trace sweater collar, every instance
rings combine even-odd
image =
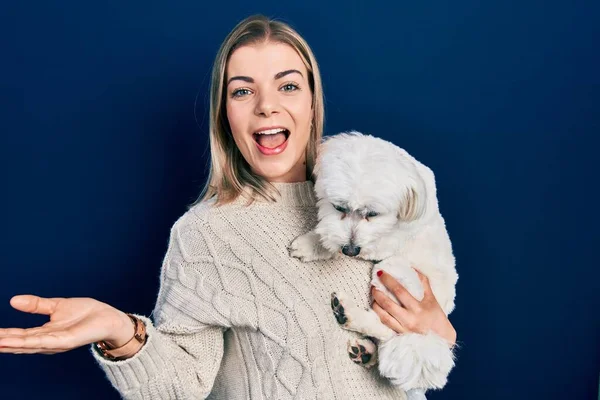
[[[316,205],[316,196],[314,192],[314,183],[309,180],[306,181],[290,183],[272,182],[269,184],[273,185],[280,194],[278,197],[276,193],[276,204],[285,207],[312,207]],[[232,204],[243,205],[248,203],[248,197],[250,194],[249,190],[247,195],[242,194],[235,199]],[[257,197],[254,204],[273,204],[258,197]]]
[[[281,196],[277,198],[277,203],[286,206],[314,206],[316,203],[316,196],[314,192],[314,185],[312,181],[308,180],[302,182],[288,183],[272,182],[271,184],[280,192]]]

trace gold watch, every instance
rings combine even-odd
[[[135,354],[139,349],[139,343],[145,343],[147,336],[145,323],[141,320],[131,314],[127,313],[126,315],[130,318],[135,328],[135,333],[131,340],[130,340],[122,346],[116,348],[112,348],[104,341],[99,341],[94,343],[96,348],[102,355],[104,357],[110,360],[120,360],[128,358]]]

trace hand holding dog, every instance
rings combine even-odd
[[[457,333],[435,297],[432,290],[427,277],[415,269],[420,279],[424,289],[424,298],[420,301],[414,298],[395,278],[383,271],[378,273],[381,283],[397,298],[401,305],[397,304],[382,292],[372,286],[371,290],[374,301],[372,308],[378,315],[382,323],[398,333],[407,333],[411,332],[423,334],[431,330],[443,338],[452,346],[456,343]]]

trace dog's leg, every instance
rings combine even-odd
[[[453,352],[445,340],[431,331],[425,334],[410,333],[394,336],[390,340],[379,343],[378,352],[378,367],[381,376],[388,378],[393,385],[397,385],[406,391],[413,389],[441,389],[446,385],[448,376],[455,364]],[[419,390],[413,393],[418,394]]]
[[[301,260],[301,261],[306,262],[318,260],[324,260],[332,258],[334,254],[322,246],[319,236],[315,231],[311,231],[296,238],[289,247],[290,255]]]
[[[355,338],[348,341],[348,351],[349,355],[353,362],[357,364],[361,365],[368,369],[375,365],[377,361],[377,346],[368,336],[363,338]]]
[[[372,280],[371,285],[375,286],[378,290],[382,291],[395,302],[399,303],[394,294],[391,293],[381,282],[376,274],[378,270],[382,270],[393,276],[416,300],[421,301],[424,295],[424,290],[417,273],[412,267],[411,262],[406,259],[405,257],[397,255],[386,259],[376,264],[372,271]]]
[[[379,340],[385,340],[395,335],[394,331],[382,323],[378,315],[371,309],[363,309],[359,307],[353,302],[343,293],[337,293],[333,292],[331,296],[331,306],[334,312],[337,322],[345,329],[357,332],[369,336],[373,337]]]

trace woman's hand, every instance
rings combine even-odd
[[[457,333],[433,294],[428,278],[419,271],[415,269],[420,279],[424,289],[424,297],[420,302],[416,299],[392,276],[383,271],[377,272],[383,285],[397,298],[401,305],[397,304],[384,293],[372,286],[373,310],[379,315],[381,322],[399,334],[411,332],[424,334],[431,330],[447,341],[451,346],[455,345]]]
[[[68,351],[78,347],[98,341],[104,340],[111,346],[118,347],[126,343],[134,334],[134,327],[127,315],[107,304],[91,298],[44,298],[32,295],[19,295],[13,297],[10,302],[11,306],[19,311],[50,316],[50,321],[39,327],[26,329],[14,328],[0,329],[0,353],[31,354],[35,353],[52,354]]]

